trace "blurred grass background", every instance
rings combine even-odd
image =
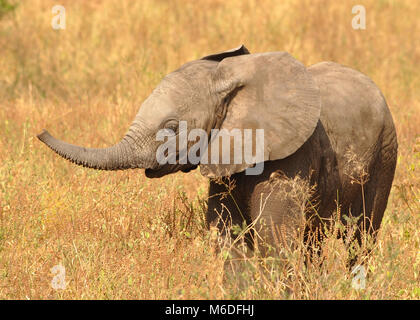
[[[420,206],[419,202],[420,126],[420,2],[409,0],[352,1],[202,0],[165,1],[161,0],[59,1],[66,9],[66,30],[52,30],[52,8],[58,2],[49,0],[2,1],[0,17],[0,298],[5,299],[239,299],[420,299]],[[335,61],[359,70],[371,77],[383,91],[394,117],[399,138],[399,155],[396,176],[378,242],[369,264],[369,276],[365,290],[354,290],[346,270],[346,252],[337,240],[329,241],[325,253],[326,263],[317,268],[306,268],[292,259],[292,270],[273,267],[272,261],[250,258],[248,267],[240,272],[226,273],[224,255],[216,254],[212,248],[212,234],[204,228],[203,216],[208,182],[197,170],[188,174],[180,173],[156,180],[147,180],[142,171],[100,172],[77,167],[56,156],[35,138],[44,127],[63,140],[91,147],[103,147],[118,141],[125,132],[142,102],[165,75],[189,60],[235,47],[244,43],[251,52],[287,51],[307,65],[327,60]],[[366,30],[352,30],[352,6],[362,4],[366,9]],[[67,289],[53,290],[51,268],[60,263],[65,266]],[[261,272],[257,266],[263,265],[267,272]]]

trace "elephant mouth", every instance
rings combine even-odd
[[[158,168],[156,169],[150,169],[150,168],[145,170],[145,174],[147,178],[159,178],[172,173],[176,173],[177,171],[181,171],[185,173],[187,173],[197,168],[199,166],[189,164],[185,165],[175,164],[177,165],[172,165],[170,166],[166,165]]]

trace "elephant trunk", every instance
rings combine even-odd
[[[134,151],[138,151],[139,147],[143,149],[143,146],[138,146],[137,141],[142,139],[137,139],[133,138],[133,130],[130,130],[120,142],[113,146],[106,148],[86,148],[70,144],[59,140],[50,135],[48,131],[45,130],[37,136],[41,141],[58,154],[64,158],[78,165],[90,168],[102,170],[120,170],[132,168],[148,168],[152,167],[152,162],[143,159]]]

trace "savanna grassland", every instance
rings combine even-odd
[[[1,1],[0,14],[0,299],[420,299],[420,72],[420,1],[317,1],[197,0],[169,1],[157,0],[59,1],[66,9],[66,30],[52,30],[52,7],[58,2],[49,0]],[[368,263],[369,274],[364,290],[354,290],[346,265],[347,254],[341,241],[331,239],[324,244],[323,263],[305,265],[299,252],[289,253],[289,265],[285,267],[273,258],[249,257],[240,269],[230,269],[227,252],[217,253],[214,244],[216,235],[206,229],[203,216],[208,181],[196,170],[187,174],[179,173],[159,179],[147,180],[142,170],[112,172],[96,171],[78,167],[60,158],[39,142],[35,135],[45,128],[62,140],[90,147],[104,147],[113,144],[123,136],[142,102],[165,75],[189,60],[235,47],[244,43],[251,52],[287,51],[307,65],[326,60],[332,60],[357,69],[370,76],[383,91],[395,120],[399,143],[399,154],[396,175],[382,227]],[[352,6],[362,3],[366,9],[366,30],[352,30]],[[66,289],[53,290],[51,268],[59,263],[65,267]],[[17,4],[14,9],[6,3]]]

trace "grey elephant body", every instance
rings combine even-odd
[[[365,218],[359,219],[360,228],[355,236],[360,241],[361,229],[375,235],[380,226],[387,203],[394,175],[397,157],[397,141],[393,121],[385,100],[380,91],[368,77],[354,70],[332,62],[323,62],[307,68],[318,82],[321,93],[321,112],[320,119],[313,134],[296,152],[284,159],[265,162],[263,174],[256,176],[247,175],[243,172],[234,174],[223,182],[214,180],[210,182],[207,218],[209,225],[216,225],[225,233],[224,227],[231,224],[241,225],[244,218],[248,224],[253,223],[265,242],[275,246],[282,242],[281,233],[294,234],[303,225],[307,232],[316,230],[331,222],[332,215],[339,211],[342,222],[346,223],[345,216],[359,217],[364,214]],[[297,176],[308,182],[310,187],[297,192],[309,192],[308,198],[303,197],[296,199],[296,195],[290,192]],[[234,180],[236,186],[227,197],[225,193],[230,180]],[[296,201],[307,201],[306,210],[298,207]],[[278,189],[280,179],[284,181]]]
[[[377,86],[366,76],[356,71],[332,62],[323,62],[307,68],[286,53],[251,54],[243,47],[209,56],[189,63],[167,76],[143,104],[125,137],[115,146],[104,149],[92,149],[75,146],[55,139],[45,131],[37,137],[61,156],[77,164],[92,168],[111,170],[134,168],[146,168],[146,177],[158,177],[181,170],[187,172],[197,167],[197,163],[180,163],[180,150],[176,150],[176,164],[159,164],[155,158],[157,151],[162,142],[156,141],[156,133],[161,129],[172,129],[176,138],[182,136],[176,121],[185,120],[191,129],[198,128],[208,133],[213,129],[264,129],[263,172],[258,175],[247,175],[246,169],[252,167],[253,163],[226,164],[209,164],[203,161],[199,163],[202,174],[212,178],[210,182],[207,218],[209,225],[216,225],[223,234],[231,224],[243,224],[244,220],[270,244],[278,243],[278,236],[288,239],[294,238],[290,235],[303,226],[308,231],[316,231],[337,212],[342,216],[365,216],[360,221],[361,230],[374,234],[379,229],[393,180],[397,156],[397,140],[392,118],[384,98]],[[226,185],[233,180],[236,187],[226,196]],[[294,188],[300,183],[307,184],[307,190],[300,190],[303,197]],[[213,150],[210,140],[208,150]]]

